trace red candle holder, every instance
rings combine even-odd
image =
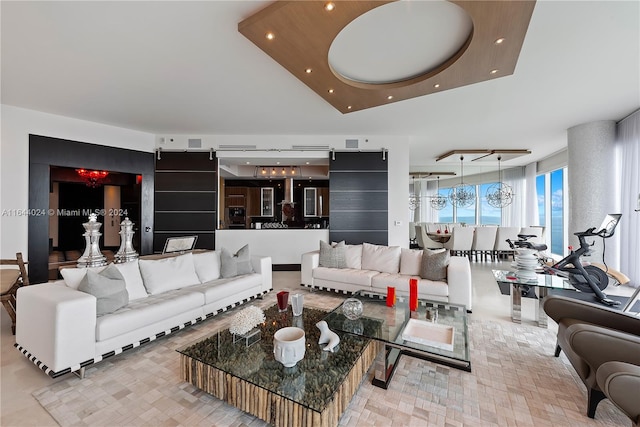
[[[288,302],[289,292],[287,291],[281,291],[277,293],[277,304],[280,312],[282,312],[287,311],[288,307]]]
[[[409,305],[410,311],[416,311],[418,306],[418,280],[414,278],[410,278],[412,279],[409,279]]]
[[[396,301],[396,288],[394,287],[388,286],[387,289],[386,305],[389,307],[393,307],[395,305]]]

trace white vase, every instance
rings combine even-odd
[[[302,360],[305,354],[305,333],[303,329],[296,327],[284,327],[275,332],[274,337],[274,358],[286,367],[292,367],[296,365],[298,361]]]

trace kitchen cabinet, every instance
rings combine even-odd
[[[274,188],[270,187],[264,187],[260,189],[261,193],[261,198],[260,196],[261,204],[261,211],[260,216],[267,217],[274,217]]]

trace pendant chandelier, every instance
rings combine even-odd
[[[420,198],[416,191],[415,182],[415,177],[412,177],[413,187],[413,192],[414,193],[409,196],[409,209],[412,211],[416,210],[420,205]]]
[[[511,186],[502,182],[501,169],[501,156],[498,156],[498,165],[499,179],[497,183],[491,184],[488,188],[485,196],[489,205],[496,208],[502,208],[511,204],[514,196]]]
[[[437,178],[437,190],[436,195],[432,197],[430,202],[432,208],[437,210],[441,210],[446,207],[447,202],[447,198],[443,196],[439,193],[439,175]]]
[[[106,171],[93,170],[81,169],[76,169],[76,173],[83,179],[88,187],[95,188],[101,185],[106,177],[110,174]]]
[[[466,184],[464,184],[464,179],[463,164],[464,156],[460,156],[461,166],[461,182],[455,186],[451,188],[449,193],[448,198],[452,205],[459,207],[468,207],[474,204],[476,195],[474,187]]]

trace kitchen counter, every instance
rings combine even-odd
[[[271,256],[273,264],[300,264],[303,253],[319,249],[319,240],[329,242],[329,229],[312,229],[292,228],[270,229],[224,229],[216,230],[215,237],[215,249],[225,248],[232,252],[236,251],[246,244],[249,244],[251,254]]]

